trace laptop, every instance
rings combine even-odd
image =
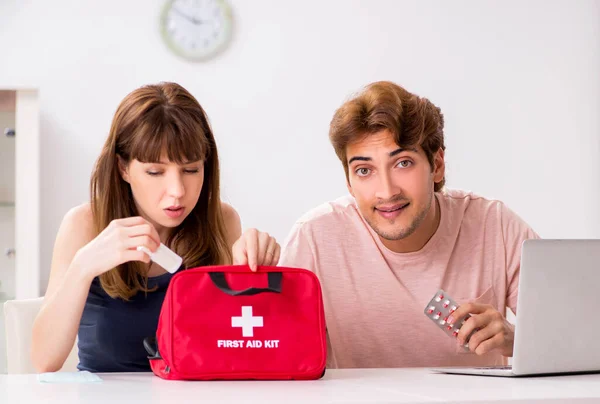
[[[600,240],[561,240],[539,239],[524,241],[522,249],[516,324],[512,366],[488,367],[447,367],[430,369],[436,372],[456,374],[482,375],[515,377],[522,376],[600,372]]]

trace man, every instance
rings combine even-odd
[[[501,202],[480,197],[470,193],[445,189],[443,117],[440,110],[428,100],[417,96],[390,82],[375,82],[337,110],[330,125],[330,140],[345,169],[348,189],[351,195],[319,206],[299,219],[285,242],[280,265],[308,268],[317,274],[322,284],[329,340],[328,366],[342,368],[359,367],[472,366],[502,364],[513,351],[514,327],[503,317],[507,306],[516,313],[521,244],[523,240],[538,237],[521,219]],[[423,313],[426,305],[440,287],[462,305],[449,322],[469,313],[473,316],[464,323],[456,339],[450,338]],[[460,347],[474,330],[469,342],[469,351]]]

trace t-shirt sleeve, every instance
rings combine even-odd
[[[308,233],[307,224],[298,221],[293,227],[283,244],[280,258],[278,266],[301,268],[309,270],[316,273],[318,269],[316,265],[314,242]]]
[[[507,291],[506,298],[506,304],[516,315],[517,311],[517,302],[519,279],[521,263],[521,251],[523,242],[528,239],[536,239],[540,238],[525,221],[521,219],[518,215],[503,204],[502,207],[502,227],[506,258]]]
[[[317,269],[314,242],[309,234],[308,225],[297,222],[292,229],[284,242],[282,249],[282,253],[278,264],[279,266],[301,268],[309,270],[317,274]],[[327,362],[326,366],[328,369],[337,367],[336,362],[334,358],[332,349],[328,332],[327,333]]]

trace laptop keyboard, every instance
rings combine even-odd
[[[474,369],[489,370],[512,370],[512,366],[508,365],[509,366],[491,366],[477,367]]]

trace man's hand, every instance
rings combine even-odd
[[[456,320],[471,314],[471,317],[466,320],[460,329],[457,338],[460,345],[464,345],[469,335],[475,330],[468,342],[470,351],[478,355],[482,355],[498,348],[503,356],[510,357],[513,355],[514,336],[514,326],[507,321],[504,316],[491,305],[471,303],[461,305],[448,319],[448,322],[453,324]]]

